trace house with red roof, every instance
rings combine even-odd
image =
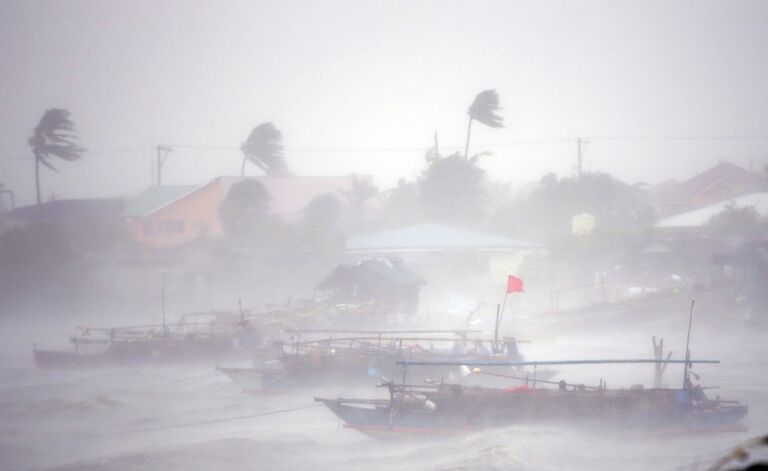
[[[202,185],[156,186],[148,188],[126,206],[125,215],[135,241],[154,247],[168,247],[205,237],[214,237],[222,234],[222,227],[219,217],[219,210],[231,187],[244,180],[256,180],[263,184],[270,196],[270,211],[288,221],[296,220],[304,209],[315,197],[325,194],[333,194],[342,198],[346,192],[350,192],[356,182],[365,181],[371,184],[372,176],[265,176],[243,177],[219,177]]]
[[[649,188],[651,202],[658,216],[664,217],[689,211],[732,199],[747,194],[765,191],[768,186],[768,182],[764,176],[728,162],[723,162],[683,182],[667,181],[653,187]]]

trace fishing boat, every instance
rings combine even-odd
[[[503,388],[492,388],[454,384],[405,384],[406,372],[410,367],[436,364],[431,362],[399,362],[403,368],[403,382],[399,384],[387,379],[379,384],[389,390],[389,399],[317,398],[344,422],[345,426],[373,436],[412,434],[453,434],[470,432],[488,428],[524,424],[569,424],[603,429],[615,427],[646,431],[684,431],[743,430],[738,421],[747,414],[747,406],[734,401],[707,398],[702,387],[691,384],[688,366],[698,363],[720,363],[713,360],[641,360],[596,360],[512,362],[507,366],[534,367],[565,365],[631,364],[649,363],[685,364],[685,380],[682,388],[661,388],[645,389],[638,385],[627,389],[608,389],[604,383],[591,387],[558,381],[539,381]],[[474,369],[501,366],[497,363],[463,364]],[[554,384],[558,387],[540,387],[542,383]],[[441,362],[445,366],[458,364]]]
[[[497,362],[523,358],[518,351],[518,341],[511,337],[505,337],[501,342],[472,336],[481,331],[409,330],[386,331],[354,330],[295,330],[291,342],[277,342],[275,346],[277,355],[266,359],[256,358],[257,365],[250,368],[217,368],[248,392],[284,390],[331,383],[366,385],[379,376],[396,374],[400,368],[397,363],[401,361],[431,360],[436,361],[478,361]],[[416,378],[441,378],[457,382],[468,375],[465,366],[424,366],[411,368],[411,374]],[[553,369],[539,372],[539,378],[547,379],[557,374]],[[306,340],[307,334],[322,336]],[[516,373],[525,374],[521,369],[514,369]]]
[[[106,328],[90,327],[76,327],[76,333],[69,338],[74,350],[55,350],[39,349],[36,344],[33,349],[35,365],[40,368],[60,368],[87,367],[181,361],[203,359],[212,359],[232,351],[234,342],[249,332],[239,320],[229,313],[191,313],[183,316],[173,325],[164,324]]]

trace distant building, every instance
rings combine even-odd
[[[416,314],[418,308],[420,287],[426,283],[423,277],[409,269],[398,257],[382,257],[362,261],[354,264],[344,264],[337,266],[334,271],[318,284],[317,290],[329,292],[331,301],[338,304],[360,304],[371,303],[383,308],[385,313],[412,315]]]
[[[738,197],[746,194],[765,191],[768,186],[768,181],[761,175],[728,162],[723,162],[683,182],[670,181],[664,182],[649,189],[652,204],[658,216],[663,217],[681,213]]]
[[[403,259],[411,268],[425,277],[433,296],[443,297],[452,293],[478,293],[498,288],[501,293],[508,274],[518,269],[523,259],[528,255],[542,251],[543,247],[539,244],[511,239],[437,224],[422,224],[351,237],[347,240],[345,250],[347,258],[353,260],[363,260],[374,257],[397,257]]]
[[[768,217],[768,192],[758,192],[724,200],[720,202],[665,218],[658,221],[654,226],[656,229],[669,230],[695,230],[706,226],[712,217],[721,213],[731,206],[738,208],[750,207],[754,208],[758,215],[762,217]]]
[[[342,197],[345,192],[350,191],[355,180],[371,180],[370,176],[340,176],[318,177],[283,176],[260,176],[256,177],[219,177],[206,184],[197,186],[170,186],[150,187],[129,203],[125,213],[132,235],[136,241],[154,247],[168,247],[203,237],[220,235],[223,231],[218,212],[232,185],[244,180],[254,180],[262,183],[271,197],[270,204],[270,211],[286,220],[295,220],[314,197],[329,193]]]
[[[590,214],[586,213],[582,213],[572,217],[572,234],[577,235],[591,235],[594,229],[595,225],[595,218]]]

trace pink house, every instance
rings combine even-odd
[[[329,193],[342,197],[343,193],[351,190],[356,180],[371,182],[372,176],[346,176],[312,177],[290,176],[224,177],[219,177],[206,184],[197,186],[168,186],[150,187],[129,203],[125,212],[134,239],[144,244],[156,247],[167,247],[199,238],[220,235],[222,230],[219,214],[219,208],[233,185],[244,180],[256,180],[262,183],[271,197],[270,206],[271,212],[289,221],[297,219],[303,210],[315,197]]]

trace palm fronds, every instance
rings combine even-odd
[[[285,175],[289,173],[283,156],[282,135],[280,131],[270,122],[265,122],[253,128],[246,142],[242,144],[241,149],[244,154],[243,169],[246,160],[250,161],[259,167],[268,175]]]
[[[501,110],[499,103],[499,96],[495,89],[490,89],[481,92],[476,97],[474,101],[467,111],[470,118],[478,121],[492,128],[499,128],[503,127],[503,118],[496,113]]]
[[[76,144],[76,140],[74,124],[70,118],[69,111],[57,108],[53,108],[46,111],[40,120],[28,142],[31,147],[36,160],[50,169],[57,171],[50,161],[50,157],[57,157],[66,161],[74,161],[80,159],[85,149]]]

